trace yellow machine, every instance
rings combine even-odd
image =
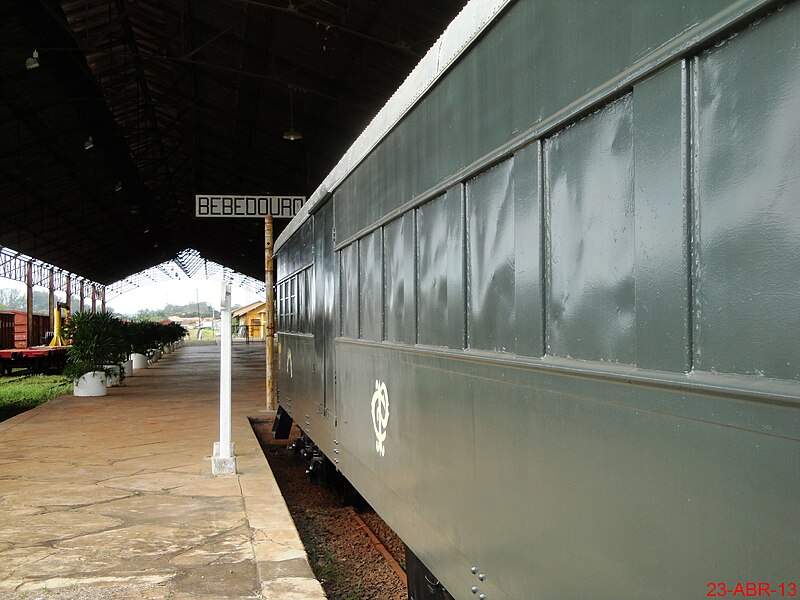
[[[67,345],[61,334],[63,320],[69,317],[70,309],[68,304],[59,302],[56,307],[54,315],[54,336],[49,345],[51,347]],[[61,312],[63,309],[65,313],[63,317]]]

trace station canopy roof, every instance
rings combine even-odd
[[[0,233],[0,244],[106,285],[179,256],[186,249],[252,278],[263,279],[263,221],[259,219],[195,219],[195,194],[310,195],[464,5],[466,0],[20,0],[0,2]],[[284,139],[289,129],[302,133],[302,139]],[[284,224],[276,220],[276,237]]]

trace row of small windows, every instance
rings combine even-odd
[[[311,286],[313,281],[311,268],[309,267],[282,281],[276,286],[278,331],[301,333],[312,333],[313,314]]]

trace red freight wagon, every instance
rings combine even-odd
[[[25,311],[11,310],[0,311],[0,348],[23,348],[46,345],[45,336],[50,330],[50,320],[48,315],[33,315],[33,331],[32,339],[28,341],[27,328],[27,315]]]

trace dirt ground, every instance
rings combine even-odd
[[[305,546],[314,572],[322,584],[329,600],[407,600],[407,586],[392,569],[353,517],[350,509],[342,505],[342,499],[334,489],[311,483],[305,472],[307,461],[294,455],[287,447],[289,442],[272,440],[270,422],[256,422],[253,426]],[[366,509],[358,513],[401,565],[405,565],[404,547],[401,541],[373,510]],[[293,438],[297,436],[296,426],[293,430]]]

